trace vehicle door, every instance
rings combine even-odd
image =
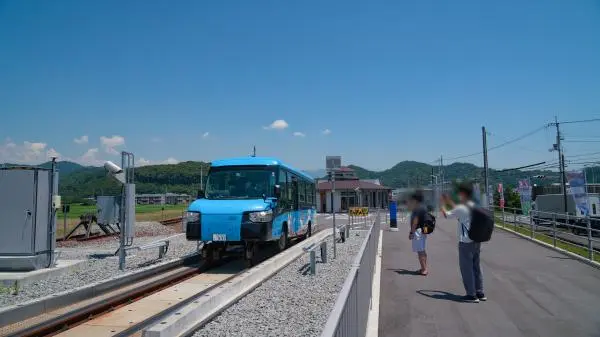
[[[297,176],[290,174],[291,176],[292,186],[291,191],[292,189],[292,197],[293,209],[291,213],[291,220],[289,228],[290,231],[288,232],[290,236],[295,236],[299,228],[300,222],[300,214],[299,191],[299,187],[300,185]]]

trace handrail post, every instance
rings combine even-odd
[[[553,226],[553,246],[556,247],[557,245],[557,230],[556,215],[557,214],[553,213],[553,222],[552,220]]]
[[[529,212],[529,221],[531,233],[531,238],[533,239],[535,236],[535,231],[533,219],[531,212],[531,209]]]
[[[513,215],[513,219],[514,231],[517,231],[517,225],[516,218],[517,220],[516,210],[514,207],[512,210]]]
[[[592,235],[591,220],[589,216],[587,216],[587,229],[588,249],[588,256],[591,262],[592,261],[594,260],[593,244],[592,239]]]

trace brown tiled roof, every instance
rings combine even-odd
[[[357,180],[341,180],[335,182],[335,189],[353,190],[357,188],[371,190],[391,190],[391,188],[369,182]],[[331,182],[322,182],[318,184],[317,190],[331,190]]]

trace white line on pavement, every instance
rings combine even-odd
[[[380,230],[376,257],[373,278],[371,301],[371,306],[368,317],[367,326],[367,330],[366,337],[378,337],[379,319],[380,291],[381,268],[382,252],[382,242],[383,230]]]

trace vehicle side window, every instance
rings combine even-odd
[[[294,201],[294,197],[293,192],[294,194],[293,180],[293,176],[291,173],[287,172],[286,171],[287,181],[287,186],[288,200],[293,203]]]
[[[310,206],[312,206],[314,202],[315,195],[314,188],[314,184],[311,183],[307,183],[306,187],[307,193],[307,204]]]
[[[282,207],[288,205],[290,201],[289,199],[288,190],[287,179],[287,175],[285,171],[284,170],[280,170],[279,175],[278,183],[277,183],[280,187],[281,196],[280,201],[282,203]]]
[[[301,180],[299,180],[299,185],[298,183],[299,189],[299,202],[301,203],[305,203],[306,201],[306,185],[305,181]]]

